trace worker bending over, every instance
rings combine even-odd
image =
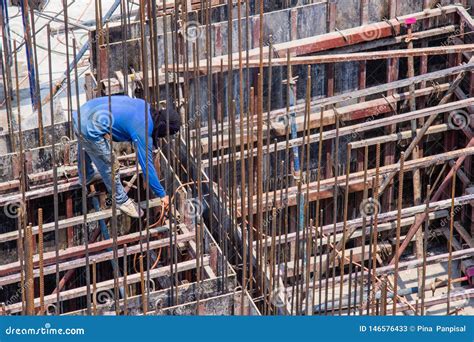
[[[146,171],[148,166],[148,178],[150,188],[154,194],[162,200],[162,203],[166,208],[169,204],[169,198],[160,182],[154,166],[153,157],[153,145],[157,146],[159,138],[165,137],[167,132],[167,115],[166,110],[157,111],[143,100],[124,96],[111,96],[111,109],[109,113],[109,97],[102,97],[90,100],[80,108],[80,121],[82,141],[79,137],[79,123],[77,111],[73,113],[73,121],[75,134],[78,138],[78,160],[79,176],[82,183],[83,177],[82,171],[84,166],[86,184],[90,184],[101,177],[109,193],[112,189],[111,148],[110,138],[115,142],[130,142],[134,145],[145,180],[147,179]],[[136,219],[144,215],[137,203],[128,197],[117,173],[115,177],[115,198],[119,209],[126,214]],[[171,136],[179,131],[181,122],[180,117],[172,104],[168,102],[169,110],[169,131]],[[145,126],[145,108],[147,104],[148,111],[148,130]],[[84,160],[82,160],[80,150],[84,149]],[[148,136],[148,159],[147,155],[146,136]],[[110,124],[113,128],[110,136]],[[92,162],[97,169],[95,171]]]

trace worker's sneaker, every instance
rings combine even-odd
[[[136,202],[129,198],[126,202],[120,205],[119,204],[119,209],[124,213],[133,218],[139,218],[143,216],[143,212],[137,204]]]

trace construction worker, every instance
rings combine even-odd
[[[80,107],[80,121],[82,141],[79,137],[79,128],[78,112],[73,112],[73,122],[75,134],[78,138],[78,163],[79,175],[81,182],[83,178],[82,171],[84,166],[86,184],[90,184],[102,178],[108,192],[112,191],[111,146],[110,139],[116,142],[131,142],[137,152],[139,163],[146,179],[146,171],[148,166],[149,176],[149,186],[153,193],[162,200],[162,205],[169,206],[169,199],[157,176],[153,161],[153,145],[157,146],[159,138],[165,137],[167,133],[167,117],[169,117],[169,131],[172,136],[178,132],[181,124],[180,116],[171,104],[167,115],[166,110],[155,110],[148,103],[148,130],[145,129],[145,112],[146,102],[141,99],[131,98],[127,96],[111,96],[111,109],[109,113],[109,97],[103,97],[92,99]],[[133,218],[140,218],[144,214],[138,204],[127,196],[118,174],[115,175],[115,197],[118,208],[123,212]],[[148,136],[148,159],[146,155],[146,136]],[[81,157],[80,148],[84,149],[84,162]],[[110,126],[112,126],[112,134],[110,135]],[[96,165],[96,171],[92,164]]]

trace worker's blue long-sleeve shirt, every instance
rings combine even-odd
[[[110,133],[110,120],[112,120],[112,135],[113,141],[120,142],[130,142],[134,143],[138,154],[139,163],[146,178],[146,168],[148,164],[150,188],[157,197],[165,197],[166,193],[160,182],[155,169],[153,161],[153,141],[152,137],[153,127],[153,121],[150,112],[150,106],[148,106],[148,130],[146,130],[145,123],[145,101],[141,99],[137,99],[124,96],[111,96],[111,109],[112,115],[109,114],[109,97],[102,97],[91,100],[86,103],[80,108],[81,120],[81,131],[85,139],[95,141],[103,139],[104,135]],[[74,127],[78,127],[78,121],[77,112],[73,112]],[[148,136],[148,159],[146,156],[146,133]]]

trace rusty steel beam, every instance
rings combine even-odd
[[[44,253],[43,260],[44,265],[48,265],[53,264],[59,261],[63,261],[71,258],[84,256],[86,251],[83,246],[75,246],[60,251],[58,257],[52,252]],[[108,239],[89,244],[89,252],[94,253],[99,252],[112,247],[113,243],[112,239]],[[138,233],[131,233],[133,234],[124,235],[117,238],[117,245],[129,244],[135,242],[141,241],[145,238]],[[16,272],[21,268],[19,262],[14,262],[10,264],[0,266],[0,276],[2,276]],[[167,231],[167,227],[158,227],[150,230],[151,237],[155,237],[164,232]],[[33,259],[35,267],[39,264],[39,258],[36,254]]]
[[[294,57],[302,55],[340,48],[373,41],[384,38],[398,36],[402,25],[407,18],[415,18],[419,20],[436,17],[453,13],[457,13],[458,6],[452,5],[442,7],[398,17],[397,18],[365,25],[344,30],[340,30],[316,36],[300,39],[295,39],[291,41],[273,45],[273,51],[281,58],[285,58],[287,53]],[[211,62],[212,65],[220,65],[221,61],[227,60],[228,55],[223,55],[218,57],[214,57]],[[248,51],[249,58],[260,56],[260,48],[255,48]],[[238,59],[238,53],[232,53],[232,59]],[[268,57],[268,51],[263,51],[263,57]],[[206,60],[198,62],[202,65],[206,65]]]
[[[426,168],[433,165],[439,165],[451,160],[459,158],[464,160],[469,155],[474,155],[474,144],[470,144],[472,145],[462,149],[422,158],[405,162],[405,169],[407,172],[422,168]],[[309,192],[309,201],[314,201],[318,199],[323,199],[332,198],[333,195],[331,190],[334,186],[335,178],[333,177],[321,180],[319,192],[317,189],[318,187],[317,182],[312,182],[307,185]],[[364,173],[369,177],[375,177],[376,169],[370,169],[365,171],[351,173],[349,179],[349,188],[351,192],[362,191],[364,187]],[[291,206],[296,205],[296,200],[297,186],[288,187],[288,197],[284,199],[284,203],[280,202],[279,196],[282,191],[286,193],[286,190],[276,190],[277,200],[272,204],[278,207],[284,204]],[[399,169],[398,163],[386,166],[380,167],[380,175],[386,175]],[[338,179],[337,185],[343,188],[345,184],[344,180]],[[254,196],[250,205],[255,205],[256,197]],[[269,206],[261,208],[264,210],[272,210]]]
[[[394,58],[421,57],[437,55],[445,55],[462,53],[466,52],[470,52],[474,50],[474,44],[463,44],[461,45],[452,45],[437,47],[415,48],[399,50],[398,49],[392,50],[369,52],[352,53],[342,54],[334,54],[298,57],[291,57],[290,65],[308,65],[334,63],[342,63],[358,61],[379,60]],[[285,66],[289,63],[286,58],[271,58],[271,66]],[[256,59],[252,59],[244,63],[244,67],[251,68],[256,68],[260,67],[260,61]],[[225,60],[222,64],[211,69],[213,73],[220,72],[222,66],[225,70],[229,69],[229,65]],[[198,68],[190,63],[188,68],[192,70],[196,69],[203,73],[207,73],[208,69],[204,65]],[[269,57],[262,61],[264,67],[268,67],[270,63]],[[235,70],[239,65],[238,61],[233,61],[231,68]],[[178,71],[185,71],[183,67]]]

